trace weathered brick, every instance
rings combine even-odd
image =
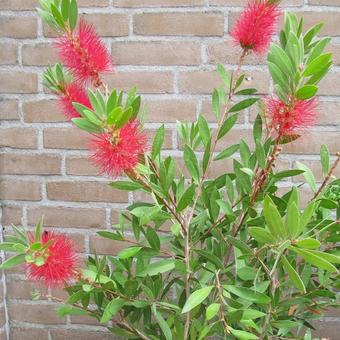
[[[204,5],[204,0],[142,0],[144,1],[138,0],[116,0],[115,2],[115,6],[124,7],[178,7],[191,6],[191,7],[200,5]]]
[[[80,8],[81,7],[106,7],[109,3],[109,1],[107,0],[78,0],[77,2]]]
[[[7,200],[22,200],[37,201],[41,199],[40,184],[39,182],[28,181],[12,180],[0,180],[0,198]]]
[[[48,128],[44,129],[43,138],[45,148],[62,149],[87,149],[88,144],[90,136],[88,133],[73,126],[69,128]]]
[[[172,130],[168,129],[165,129],[165,133],[163,146],[162,150],[172,149]],[[148,129],[144,131],[146,131],[148,138],[149,141],[153,141],[156,131],[155,129]]]
[[[1,71],[0,74],[1,81],[0,86],[0,92],[7,93],[35,93],[37,90],[37,84],[38,79],[37,74],[32,73],[14,72]]]
[[[53,182],[47,183],[47,195],[50,200],[74,201],[79,202],[112,202],[123,203],[127,202],[128,196],[127,192],[126,192],[111,188],[108,183],[96,182],[81,182],[61,181],[59,182]]]
[[[246,3],[245,4],[244,0],[210,0],[209,4],[213,6],[227,6],[225,7],[231,6],[244,7]],[[304,0],[286,0],[284,4],[285,8],[287,6],[302,6],[304,2],[302,1]]]
[[[74,324],[91,325],[100,326],[104,326],[94,317],[93,317],[85,315],[78,315],[80,316],[73,315],[75,316],[71,316],[71,323]]]
[[[178,120],[193,121],[196,116],[196,102],[192,100],[180,100],[176,99],[174,100],[171,99],[167,100],[146,100],[145,102],[148,112],[145,118],[147,122],[157,122],[172,123]]]
[[[4,65],[15,64],[17,63],[17,46],[16,44],[8,43],[0,43],[0,64]]]
[[[313,337],[321,337],[321,340],[337,340],[339,337],[340,322],[338,321],[315,321],[313,324],[316,329],[317,330],[312,332]]]
[[[113,44],[112,49],[112,55],[115,62],[119,65],[198,65],[200,62],[200,45],[196,43],[184,42],[171,42],[171,44],[164,42],[151,42],[147,43],[143,42],[118,42]]]
[[[33,45],[24,45],[22,48],[22,61],[24,65],[37,66],[43,66],[53,64],[57,62],[57,57],[55,48],[53,48],[51,44],[40,43]]]
[[[0,327],[3,327],[5,325],[6,321],[5,309],[6,308],[2,307],[0,309]]]
[[[30,340],[48,340],[48,329],[34,328],[11,327],[10,336],[10,340],[21,340],[25,339]]]
[[[0,99],[0,120],[17,120],[19,119],[18,104],[16,100],[10,100]]]
[[[8,280],[7,285],[7,297],[10,299],[15,299],[32,300],[32,295],[36,290],[39,291],[41,300],[46,300],[46,296],[48,295],[48,291],[46,287],[41,284],[37,284],[37,282],[31,282],[27,280],[13,279],[12,280]]]
[[[320,146],[322,144],[326,144],[332,154],[335,154],[339,149],[338,141],[339,139],[339,132],[335,131],[312,131],[307,133],[297,140],[284,146],[283,151],[288,153],[307,154],[319,154]]]
[[[173,93],[173,77],[172,73],[168,72],[150,72],[146,71],[134,72],[126,72],[122,71],[115,74],[108,75],[104,77],[105,80],[111,88],[117,88],[121,90],[127,91],[136,86],[138,89],[139,93]]]
[[[208,94],[212,93],[213,89],[218,86],[222,84],[217,72],[211,71],[195,71],[191,72],[181,72],[179,75],[179,84],[180,92],[184,93],[203,94]],[[244,82],[243,87],[254,87],[258,89],[259,93],[267,93],[269,89],[269,76],[266,72],[256,71],[245,71],[246,79]]]
[[[136,14],[134,17],[134,33],[141,35],[167,35],[174,36],[172,35],[189,36],[222,36],[224,31],[224,18],[222,14],[213,12],[193,13],[188,12],[186,13],[146,13]]]
[[[12,321],[30,322],[44,324],[65,324],[66,320],[65,318],[60,318],[56,316],[56,305],[27,304],[17,303],[9,303],[8,308],[10,317]]]
[[[60,158],[54,155],[38,154],[16,154],[7,153],[3,154],[0,154],[0,173],[5,174],[22,174],[29,175],[27,174],[40,175],[55,175],[60,174]]]
[[[309,0],[309,4],[312,5],[320,5],[333,6],[331,5],[335,6],[339,6],[339,4],[338,0]]]
[[[28,223],[34,225],[43,215],[44,219],[44,226],[58,227],[93,228],[102,227],[105,223],[105,212],[103,209],[83,208],[55,207],[42,207],[34,208],[32,207],[28,209]]]
[[[83,340],[87,339],[96,340],[112,340],[112,334],[107,332],[103,327],[103,331],[98,331],[76,330],[64,330],[60,329],[56,330],[51,330],[51,334],[52,340],[64,340],[68,338],[72,339],[73,340]]]
[[[91,253],[95,253],[103,255],[117,255],[117,253],[124,249],[130,245],[132,245],[127,242],[124,242],[107,239],[99,236],[94,235],[96,236],[90,236],[90,251]]]
[[[57,101],[53,100],[45,100],[33,101],[25,101],[23,105],[24,120],[28,123],[36,123],[57,122],[63,122],[68,120],[60,111]]]
[[[2,0],[0,3],[0,9],[9,10],[33,10],[36,8],[37,4],[35,0]]]
[[[128,16],[125,14],[112,13],[110,14],[87,14],[84,16],[87,21],[95,26],[97,33],[102,37],[110,37],[123,36],[127,36],[129,32],[128,22]]]
[[[37,17],[12,16],[8,16],[2,15],[0,18],[0,32],[3,37],[16,38],[32,38],[36,37],[37,33]]]
[[[207,44],[207,56],[208,62],[212,64],[221,63],[234,64],[238,64],[241,53],[241,48],[235,45],[231,38],[228,38],[221,42],[212,42]],[[266,64],[266,56],[260,55],[251,54],[245,58],[245,64],[252,64],[256,65],[261,64]]]
[[[16,224],[14,225],[21,224],[22,212],[22,208],[20,207],[8,205],[4,206],[2,206],[2,213],[1,224],[5,226],[7,225]]]
[[[210,122],[218,123],[217,122],[217,120],[215,114],[213,113],[211,100],[207,101],[203,101],[202,106],[201,112],[206,119]],[[245,119],[245,116],[246,112],[244,111],[239,113],[238,119],[237,121],[239,124],[244,123]],[[220,112],[224,112],[225,108],[226,107],[222,106],[221,105]]]
[[[71,156],[66,158],[66,173],[69,175],[82,175],[91,176],[91,175],[95,176],[99,174],[101,170],[94,166],[92,162],[90,161],[88,157],[74,156],[75,157]]]
[[[29,149],[36,148],[37,144],[37,132],[35,129],[27,128],[7,127],[9,128],[0,128],[0,147],[21,148],[25,149]]]
[[[325,78],[320,81],[319,91],[318,93],[319,95],[338,96],[340,95],[340,73],[335,72],[331,71]]]

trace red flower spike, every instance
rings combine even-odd
[[[65,35],[57,40],[56,46],[59,52],[59,57],[64,64],[70,69],[78,80],[82,82],[91,81],[97,86],[102,85],[98,74],[101,73],[111,71],[113,67],[110,56],[107,49],[95,31],[93,26],[81,20],[77,31]]]
[[[134,121],[128,123],[119,130],[112,133],[96,134],[90,143],[90,149],[92,152],[91,158],[94,163],[101,168],[102,172],[112,176],[119,176],[125,171],[132,170],[138,163],[138,157],[146,151],[147,136],[139,129],[139,121]]]
[[[276,4],[267,0],[253,0],[249,2],[237,21],[231,33],[231,35],[234,39],[236,43],[240,44],[243,49],[248,50],[253,50],[255,53],[260,54],[265,53],[268,47],[275,30],[276,23],[280,13]]]
[[[311,127],[314,123],[317,112],[316,108],[318,104],[317,98],[306,100],[296,100],[291,104],[289,105],[283,102],[279,99],[269,97],[264,100],[265,102],[266,108],[268,115],[271,120],[271,125],[279,135],[290,135],[306,128]]]
[[[73,247],[73,243],[66,235],[53,232],[47,232],[45,231],[42,236],[42,244],[44,245],[51,240],[51,244],[47,247],[46,253],[47,257],[43,265],[38,266],[34,263],[27,263],[26,266],[27,275],[30,280],[43,282],[48,287],[54,287],[63,286],[65,282],[71,281],[74,277],[76,268],[79,263],[79,259]],[[31,243],[35,243],[33,239]],[[37,256],[40,254],[34,254]]]
[[[77,83],[71,83],[64,86],[64,92],[59,98],[59,102],[61,106],[63,112],[65,116],[69,119],[80,117],[79,113],[76,110],[71,103],[75,102],[79,103],[91,109],[92,109],[89,99],[85,90],[82,86]]]

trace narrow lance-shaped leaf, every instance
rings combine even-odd
[[[160,154],[160,151],[164,141],[165,129],[163,124],[157,131],[153,142],[151,153],[151,158],[154,159]]]
[[[183,308],[182,313],[186,313],[188,312],[200,304],[208,297],[210,293],[213,288],[213,286],[209,286],[197,290],[192,293],[187,300]]]
[[[291,265],[285,256],[281,256],[281,261],[285,270],[288,274],[292,282],[295,286],[297,288],[303,293],[306,293],[306,289],[304,284],[298,273],[296,271]]]

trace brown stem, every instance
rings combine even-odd
[[[220,283],[219,276],[219,270],[216,274],[216,281],[219,303],[220,301],[220,310],[219,308],[220,314],[220,319],[223,325],[224,329],[226,333],[229,333],[228,322],[227,324],[224,307],[224,302],[222,297],[223,295],[223,291]]]
[[[328,182],[332,175],[338,165],[340,161],[340,152],[337,152],[336,157],[337,155],[337,159],[334,162],[327,175],[324,180],[322,184],[319,188],[318,190],[314,195],[312,199],[312,200],[316,199],[321,192],[324,188]]]

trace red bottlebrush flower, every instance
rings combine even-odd
[[[80,117],[79,113],[75,109],[72,104],[73,102],[77,102],[92,109],[89,99],[85,90],[82,86],[77,83],[71,83],[64,86],[64,92],[59,98],[59,102],[61,106],[63,112],[65,116],[69,119]]]
[[[266,108],[268,115],[271,120],[271,124],[277,133],[281,135],[289,135],[294,133],[298,131],[309,127],[313,125],[317,113],[316,109],[318,102],[316,98],[311,99],[307,100],[296,100],[291,104],[287,104],[283,102],[279,99],[269,97],[265,99]]]
[[[265,52],[271,40],[271,38],[275,30],[276,23],[280,13],[276,4],[275,3],[271,3],[267,0],[253,0],[248,3],[246,7],[237,21],[231,33],[231,35],[237,43],[241,45],[242,48],[246,50],[252,50],[256,53],[260,54]]]
[[[139,122],[135,121],[128,123],[119,130],[112,133],[107,133],[95,135],[95,136],[90,143],[90,149],[92,152],[91,160],[100,167],[103,173],[106,173],[111,176],[119,176],[125,171],[133,169],[137,164],[139,155],[144,153],[146,150],[146,146],[147,138],[145,134],[139,130]]]
[[[107,49],[95,31],[93,26],[83,21],[81,21],[79,25],[78,30],[70,34],[66,34],[58,40],[56,45],[58,49],[60,59],[73,73],[79,81],[85,81],[92,80],[98,87],[101,83],[99,77],[99,73],[107,72],[112,70],[112,64],[110,56]]]
[[[76,268],[79,262],[79,260],[74,250],[72,241],[64,234],[58,234],[54,232],[43,232],[41,241],[44,246],[49,241],[51,242],[44,254],[46,257],[43,265],[39,266],[34,263],[27,263],[26,265],[27,275],[29,279],[42,282],[49,287],[53,287],[60,286],[74,278]],[[36,254],[34,255],[38,256],[41,254]]]

